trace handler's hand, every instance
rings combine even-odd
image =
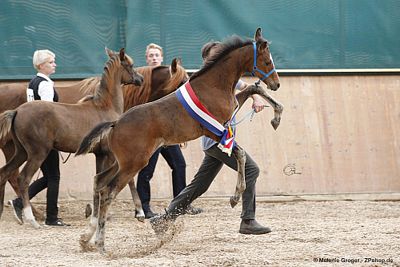
[[[263,100],[263,98],[261,96],[257,95],[252,95],[253,101],[252,107],[255,111],[257,113],[263,110],[265,106]]]

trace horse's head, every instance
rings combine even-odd
[[[125,49],[121,48],[118,55],[121,63],[121,69],[122,73],[121,74],[121,83],[126,84],[133,84],[139,86],[143,83],[143,76],[137,72],[134,68],[134,62],[132,58],[128,55],[125,53]],[[117,55],[117,53],[107,48],[106,49],[107,54],[110,58],[113,56]]]
[[[280,83],[278,74],[275,68],[275,66],[269,49],[269,45],[268,41],[263,38],[261,28],[257,28],[254,38],[255,42],[253,44],[253,50],[254,54],[253,59],[254,60],[252,74],[258,77],[267,85],[269,89],[276,91],[280,87]]]
[[[182,61],[178,58],[174,58],[172,61],[170,66],[159,66],[154,68],[152,74],[152,93],[150,97],[149,101],[152,101],[162,97],[177,89],[190,78],[186,71],[182,66]]]
[[[170,68],[171,76],[170,83],[166,86],[171,88],[173,87],[177,88],[179,87],[186,82],[189,78],[189,76],[185,69],[182,66],[182,62],[181,58],[174,58],[171,63]]]

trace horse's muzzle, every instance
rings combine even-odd
[[[277,91],[279,89],[280,85],[279,81],[278,83],[273,82],[273,83],[268,84],[267,86],[270,90],[275,91]]]
[[[133,84],[137,86],[141,86],[143,83],[143,76],[141,75],[136,75],[138,76],[134,77],[133,82]]]

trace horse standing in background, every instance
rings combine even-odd
[[[112,166],[95,176],[95,188],[99,196],[99,216],[91,220],[88,233],[81,236],[80,245],[85,248],[97,230],[95,244],[99,252],[104,252],[105,225],[108,208],[118,194],[147,163],[153,152],[162,145],[170,145],[192,140],[205,135],[219,142],[226,131],[220,133],[226,122],[229,122],[234,111],[238,105],[235,95],[235,86],[240,77],[246,72],[251,72],[265,82],[270,89],[277,90],[280,86],[278,74],[276,72],[269,49],[268,42],[262,36],[260,27],[255,34],[255,41],[249,40],[243,40],[237,37],[233,37],[222,43],[222,48],[206,62],[202,69],[192,75],[189,81],[177,90],[177,94],[170,94],[156,101],[137,106],[124,113],[117,121],[99,124],[84,138],[76,155],[83,154],[90,152],[100,144],[106,144],[110,152],[116,160]],[[214,119],[213,123],[218,131],[213,131],[209,129],[202,123],[192,117],[179,99],[184,94],[189,94],[201,103],[203,112]],[[233,149],[233,154],[238,164],[238,176],[235,193],[231,200],[232,207],[236,205],[245,189],[244,175],[245,151],[237,144]],[[265,98],[265,94],[260,89],[260,95]]]

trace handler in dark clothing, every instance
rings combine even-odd
[[[29,199],[31,199],[47,187],[47,201],[45,225],[54,226],[69,226],[69,224],[64,223],[58,216],[58,199],[60,179],[59,158],[59,151],[52,149],[49,154],[40,167],[43,174],[43,176],[32,183],[29,188]],[[58,96],[54,88],[54,82],[48,77],[55,72],[56,65],[55,60],[55,54],[48,50],[36,50],[33,56],[33,65],[38,71],[37,75],[31,80],[27,89],[27,101],[41,100],[53,102],[58,102]],[[15,217],[20,224],[23,224],[22,212],[23,206],[21,197],[8,201],[13,208]]]

